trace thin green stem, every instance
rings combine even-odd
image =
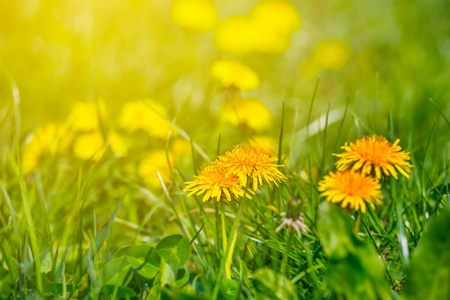
[[[228,237],[228,241],[226,253],[226,256],[222,257],[220,266],[220,270],[217,274],[216,278],[215,285],[211,299],[216,300],[220,289],[222,277],[224,272],[226,274],[227,278],[231,278],[231,262],[235,244],[237,237],[237,232],[243,213],[246,201],[247,189],[246,187],[244,194],[242,198],[229,235]]]
[[[239,206],[238,211],[236,216],[229,236],[228,239],[229,245],[228,243],[225,265],[225,271],[226,277],[227,279],[231,279],[231,267],[232,257],[237,238],[238,230],[243,213],[247,197],[246,199],[245,195],[244,195]]]
[[[221,204],[221,226],[222,242],[223,250],[223,254],[224,256],[227,250],[227,243],[228,245],[227,239],[225,223],[225,209],[223,204]]]
[[[358,210],[357,217],[353,231],[354,234],[357,235],[358,235],[358,234],[360,230],[361,224],[363,217],[364,214],[359,211]]]

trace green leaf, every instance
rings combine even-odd
[[[256,299],[279,299],[294,300],[298,298],[295,286],[283,275],[277,273],[271,269],[267,268],[263,268],[256,271],[253,276],[252,280],[254,285],[257,292],[257,296]]]
[[[225,279],[226,280],[222,280],[221,293],[222,297],[226,300],[232,300],[237,299],[237,297],[239,290],[239,284],[237,281]]]
[[[183,268],[182,268],[178,270],[177,275],[175,281],[175,287],[179,287],[177,288],[184,286],[187,282],[189,278],[189,272],[188,272]]]
[[[0,299],[8,299],[13,290],[12,287],[12,283],[9,277],[9,273],[3,268],[2,268],[0,264]]]
[[[15,282],[18,279],[19,275],[19,264],[15,258],[11,257],[8,256],[8,261],[7,265],[10,269],[9,270],[9,279],[11,282]]]
[[[190,244],[188,239],[181,235],[174,235],[166,237],[157,244],[156,249],[159,255],[164,258],[165,262],[171,266],[173,270],[176,270],[183,266],[188,260],[190,256]]]
[[[41,267],[40,269],[41,273],[45,273],[43,274],[50,272],[52,270],[53,264],[52,259],[50,254],[47,254],[45,258],[41,261]]]
[[[410,265],[405,287],[404,291],[400,299],[450,299],[450,287],[449,283],[450,273],[450,208],[440,210],[440,213],[429,225],[423,234]]]
[[[122,286],[118,286],[120,287],[117,287],[116,297],[119,298],[136,297],[136,293],[131,289],[127,287]],[[114,285],[103,285],[101,289],[102,294],[106,295],[107,296],[114,295],[114,290],[115,292],[116,286]]]
[[[170,265],[166,263],[164,258],[162,256],[161,261],[161,286],[169,285],[173,285],[175,282],[175,276],[176,278],[175,272],[178,270],[174,270]]]
[[[321,216],[318,227],[320,240],[325,253],[329,259],[326,283],[336,294],[342,295],[347,299],[391,299],[392,297],[388,285],[384,276],[385,270],[382,263],[373,249],[354,235],[352,231],[352,224],[349,216],[345,214],[340,207],[324,202],[320,207],[320,214]]]
[[[108,285],[112,285],[125,286],[131,277],[130,272],[131,269],[125,258],[119,258],[121,259],[116,259],[109,262],[104,266],[101,272],[100,277],[100,286]]]
[[[133,269],[140,275],[145,278],[150,279],[154,278],[159,269],[159,258],[156,262],[153,258],[157,255],[155,250],[153,246],[149,245],[142,245],[133,248],[129,250],[127,258],[128,262]]]

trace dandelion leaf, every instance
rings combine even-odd
[[[372,248],[355,236],[352,231],[352,226],[349,216],[346,216],[340,207],[324,202],[320,207],[321,218],[319,222],[319,236],[325,253],[328,257],[329,261],[328,269],[326,277],[326,284],[335,294],[340,295],[347,299],[391,299],[392,295],[384,275],[385,271],[383,265]]]
[[[410,265],[404,291],[400,299],[426,299],[430,300],[437,299],[450,299],[450,286],[449,282],[450,274],[450,209],[446,208],[440,212],[436,219],[432,220],[422,236]]]
[[[253,276],[252,280],[256,290],[257,294],[256,299],[267,299],[294,300],[298,299],[298,297],[295,286],[284,275],[276,273],[274,270],[267,268],[263,268],[256,271]]]

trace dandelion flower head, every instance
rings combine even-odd
[[[22,166],[25,173],[33,172],[37,169],[41,161],[46,155],[53,156],[57,154],[62,154],[68,151],[70,144],[72,141],[72,133],[65,124],[49,123],[38,128],[33,135],[30,141],[23,147],[22,156]]]
[[[352,48],[346,41],[340,40],[326,40],[317,44],[314,50],[311,58],[319,68],[324,70],[335,71],[340,70],[347,66],[351,59],[352,52]]]
[[[284,34],[289,35],[293,33],[299,29],[301,25],[301,19],[299,14],[297,10],[289,1],[283,0],[265,0],[261,1],[253,7],[249,15],[258,23],[267,25],[279,32]]]
[[[105,104],[103,100],[97,100],[99,101],[79,102],[75,102],[72,106],[71,111],[68,118],[68,123],[74,131],[89,131],[98,130],[100,127],[101,121],[106,119],[107,115],[107,110]]]
[[[399,145],[400,140],[398,139],[393,143],[388,141],[383,137],[374,135],[372,136],[366,136],[349,145],[346,143],[341,149],[346,151],[343,153],[334,155],[340,158],[336,163],[337,171],[343,171],[348,169],[359,170],[364,174],[375,174],[377,180],[381,178],[382,173],[387,176],[391,175],[396,179],[398,179],[398,175],[397,171],[408,178],[413,166],[408,162],[410,159],[409,153],[402,151]]]
[[[326,201],[333,203],[340,203],[343,208],[347,208],[364,213],[366,212],[366,205],[370,205],[373,209],[376,205],[381,204],[381,200],[383,197],[381,190],[381,186],[377,180],[371,176],[350,170],[343,172],[329,173],[329,175],[324,176],[323,180],[319,182],[318,190],[321,192],[321,196],[326,197]]]
[[[271,136],[265,135],[255,135],[250,138],[250,144],[254,145],[258,147],[267,154],[272,155],[276,154],[278,149],[278,140]]]
[[[218,50],[225,54],[236,56],[242,56],[254,52],[257,44],[256,27],[252,19],[246,16],[241,16],[237,15],[235,16],[231,16],[219,23],[214,33],[214,43]]]
[[[239,145],[218,158],[220,162],[227,170],[228,174],[235,174],[239,179],[241,186],[246,186],[249,178],[254,191],[258,190],[258,186],[264,183],[273,183],[278,187],[278,183],[287,178],[278,169],[279,166],[274,163],[278,159],[269,155],[265,151],[258,147],[249,145]]]
[[[225,108],[222,114],[222,120],[235,126],[241,125],[256,131],[261,131],[268,128],[272,125],[272,115],[270,111],[262,102],[257,99],[251,98],[240,98],[238,99],[233,99],[226,103]]]
[[[126,130],[133,132],[143,131],[148,133],[151,136],[159,138],[166,138],[172,126],[160,115],[166,115],[166,110],[159,104],[152,100],[148,100],[142,101],[139,100],[135,101],[126,102],[121,111],[119,118],[119,125]]]
[[[102,157],[105,151],[105,142],[102,134],[98,131],[94,131],[92,132],[86,133],[79,136],[75,139],[73,149],[74,155],[79,158],[85,160],[99,161]]]
[[[127,154],[129,147],[129,146],[124,136],[123,136],[116,131],[115,130],[111,130],[108,135],[108,143],[110,148],[113,153],[119,156],[123,156]]]
[[[165,150],[156,150],[151,152],[143,158],[139,165],[138,173],[144,182],[155,188],[161,188],[161,181],[159,175],[165,183],[172,179],[172,174],[167,161],[167,156]],[[173,164],[177,163],[176,157],[169,151],[168,155],[170,162]]]
[[[247,66],[236,61],[232,60],[218,60],[213,63],[210,70],[210,74],[220,82],[223,87],[234,87],[244,92],[258,88],[260,85],[260,81],[258,75],[251,69]]]
[[[202,169],[199,175],[195,176],[193,181],[184,183],[187,185],[183,191],[185,192],[189,192],[188,197],[194,194],[199,195],[204,194],[202,201],[205,202],[213,198],[218,202],[223,198],[227,199],[229,201],[244,196],[244,188],[240,183],[238,176],[228,173],[226,169],[220,162],[214,161]],[[246,198],[251,198],[250,193],[246,193]]]
[[[219,20],[219,15],[217,9],[214,4],[211,0],[175,0],[171,7],[171,17],[174,22],[179,26],[186,29],[196,32],[208,32],[213,30]]]

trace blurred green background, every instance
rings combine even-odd
[[[258,140],[273,154],[277,153],[283,102],[285,105],[283,159],[290,171],[301,173],[305,158],[313,150],[313,162],[332,169],[332,158],[323,158],[321,147],[326,147],[326,153],[336,152],[339,145],[365,134],[375,133],[401,139],[403,147],[413,152],[418,161],[422,161],[429,138],[433,140],[428,156],[448,161],[450,150],[447,126],[429,99],[433,99],[444,115],[450,115],[449,95],[450,69],[450,5],[448,1],[292,1],[286,15],[269,13],[260,25],[262,41],[270,42],[272,29],[287,20],[292,20],[290,32],[283,37],[281,49],[272,51],[262,47],[243,52],[247,39],[257,33],[252,30],[247,37],[241,24],[229,32],[231,38],[222,40],[218,33],[227,19],[254,17],[258,1],[197,1],[203,10],[198,11],[181,8],[181,15],[175,15],[173,1],[137,0],[90,1],[86,0],[58,1],[18,0],[0,2],[0,145],[2,166],[9,165],[13,139],[13,111],[20,112],[19,146],[26,147],[38,127],[51,122],[65,123],[70,118],[80,119],[74,111],[77,103],[96,103],[108,112],[93,115],[101,124],[101,135],[80,135],[83,139],[67,145],[74,150],[102,146],[104,138],[112,145],[112,134],[118,132],[125,142],[134,144],[127,155],[115,152],[96,167],[97,176],[90,185],[104,188],[93,192],[92,199],[105,192],[118,198],[126,191],[117,181],[162,188],[155,171],[170,178],[164,155],[168,131],[148,136],[141,133],[123,129],[124,104],[134,101],[149,99],[167,119],[183,130],[205,151],[204,155],[197,154],[197,168],[217,154],[217,140],[221,133],[221,152],[235,144]],[[260,86],[241,92],[233,86],[224,86],[209,72],[214,62],[222,59],[237,61],[250,67],[259,76]],[[53,164],[35,167],[49,180],[46,190],[51,191],[62,186],[73,191],[69,184],[75,184],[80,166],[90,167],[98,161],[86,153],[75,153],[82,161],[67,160],[56,174]],[[173,163],[188,178],[193,172],[189,144],[183,136],[174,131],[173,136],[180,141]],[[313,124],[309,132],[314,135],[311,145],[305,145],[304,140],[311,98],[319,76],[320,82],[310,119]],[[245,104],[238,119],[232,116],[235,108],[228,108],[227,103],[236,97],[238,105],[241,98],[256,99],[256,104]],[[324,143],[322,134],[328,106],[330,110],[328,123],[330,140]],[[5,167],[2,178],[7,182],[15,171]],[[162,121],[147,125],[157,130],[168,124]],[[349,98],[347,119],[338,127]],[[424,166],[441,169],[443,164],[432,164],[428,159]],[[65,199],[65,190],[60,190],[52,196]],[[208,28],[204,30],[191,30],[200,23]],[[129,220],[139,220],[138,211]],[[430,135],[434,123],[437,134]],[[146,180],[146,172],[156,178]],[[143,162],[150,164],[148,173]],[[32,175],[27,182],[35,182]]]
[[[22,102],[21,108],[27,129],[44,120],[61,119],[67,114],[72,102],[103,98],[111,109],[118,110],[125,101],[144,98],[152,98],[170,108],[172,115],[180,114],[179,119],[187,118],[181,112],[184,102],[189,109],[195,110],[200,102],[208,102],[212,100],[205,87],[209,80],[208,70],[211,62],[224,55],[214,47],[213,33],[195,33],[177,26],[170,18],[171,1],[134,0],[130,1],[55,1],[19,0],[0,3],[0,57],[1,61],[0,88],[1,109],[5,108],[11,101],[11,77],[19,88]],[[337,72],[323,71],[318,73],[322,78],[319,100],[323,103],[329,102],[336,108],[348,94],[356,95],[353,108],[366,112],[373,120],[377,114],[390,110],[399,119],[406,122],[411,119],[431,120],[429,114],[433,109],[426,101],[431,96],[448,114],[450,38],[449,2],[445,1],[333,1],[291,1],[301,15],[302,27],[292,35],[291,43],[286,52],[276,56],[248,55],[238,58],[251,66],[261,77],[263,87],[249,94],[260,99],[278,116],[283,100],[288,107],[304,106],[310,99],[315,80],[302,78],[298,65],[310,55],[316,44],[324,40],[340,39],[348,42],[352,49],[351,60],[346,68]],[[222,21],[231,15],[246,15],[258,1],[214,1]]]

